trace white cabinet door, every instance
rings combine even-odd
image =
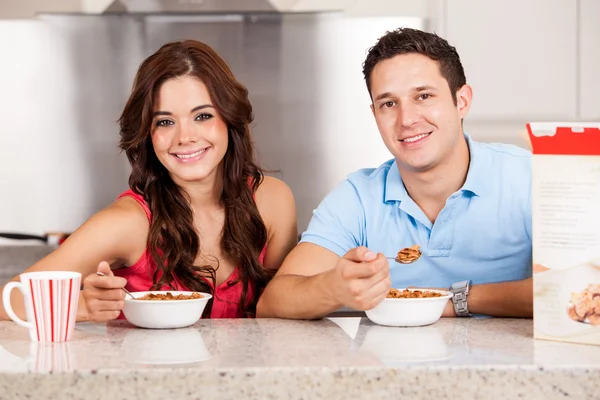
[[[484,0],[445,0],[445,38],[456,47],[465,68],[468,83],[473,86],[474,94],[473,106],[468,118],[472,120],[510,120],[514,121],[549,120],[574,120],[577,116],[577,1],[557,0]],[[591,4],[597,0],[588,0]]]
[[[580,64],[579,68],[580,76],[580,119],[584,121],[600,121],[600,1],[596,0],[580,0]]]
[[[38,13],[61,13],[82,12],[82,1],[90,4],[101,2],[105,2],[108,0],[54,0],[50,1],[46,0],[0,0],[0,19],[11,18],[32,18]]]

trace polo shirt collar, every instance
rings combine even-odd
[[[461,189],[461,191],[469,192],[477,196],[481,196],[485,191],[489,177],[487,165],[489,161],[486,156],[484,149],[481,145],[471,139],[469,135],[465,133],[464,135],[468,145],[470,154],[470,162],[466,180]],[[396,201],[402,201],[409,197],[402,180],[397,163],[395,159],[388,172],[386,179],[384,198],[385,202]]]

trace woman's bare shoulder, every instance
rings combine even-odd
[[[282,223],[295,221],[296,215],[295,202],[293,194],[291,190],[287,184],[281,180],[270,176],[265,176],[263,181],[257,190],[256,195],[256,202],[260,213],[268,228],[274,226],[279,221]]]
[[[281,180],[277,178],[269,176],[264,176],[263,180],[259,186],[256,192],[257,203],[265,201],[268,202],[279,200],[293,200],[293,196],[291,190],[287,184]]]
[[[104,209],[95,214],[90,220],[95,219],[110,220],[110,222],[121,227],[130,226],[142,228],[149,226],[149,220],[143,207],[136,200],[131,197],[126,196],[118,199]]]
[[[130,256],[130,252],[139,253],[138,248],[145,248],[149,227],[149,221],[142,206],[131,197],[124,197],[117,200],[88,219],[82,226],[77,229],[65,243],[65,248],[79,247],[83,248],[94,246],[106,252],[119,257]]]
[[[284,258],[297,243],[297,226],[296,211],[294,197],[291,190],[285,182],[276,178],[267,176],[258,188],[256,195],[257,206],[267,229],[268,233],[267,253],[265,257],[264,264],[265,268],[272,269],[278,269],[282,263]]]

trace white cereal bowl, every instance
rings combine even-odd
[[[195,292],[183,291],[148,291],[144,292],[133,292],[132,294],[136,299],[132,299],[126,295],[123,311],[125,318],[132,324],[141,328],[162,329],[182,328],[192,325],[200,319],[206,305],[212,297],[209,293],[200,293],[203,297],[199,299],[179,300],[136,300],[147,294],[161,294],[172,293],[174,296],[179,295],[190,295]]]
[[[402,327],[409,327],[429,325],[437,321],[441,316],[448,301],[454,295],[448,291],[432,289],[420,289],[407,289],[435,292],[442,294],[440,297],[422,298],[385,298],[379,305],[372,309],[366,311],[367,317],[373,322],[380,325]],[[405,289],[397,289],[401,291]]]

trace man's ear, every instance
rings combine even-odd
[[[464,119],[468,113],[470,109],[472,101],[472,89],[469,85],[465,84],[456,92],[457,105],[457,109],[459,113],[461,119]]]
[[[373,103],[371,103],[370,106],[371,111],[374,117],[375,117],[375,111]]]

